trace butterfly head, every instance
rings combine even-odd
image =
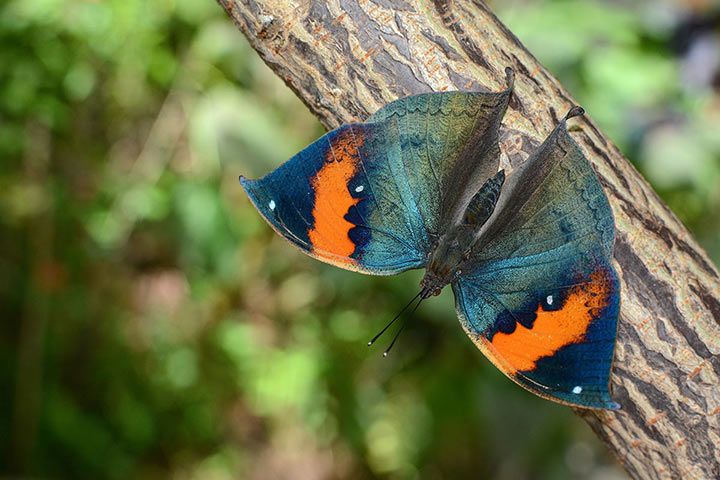
[[[421,292],[420,296],[422,299],[426,299],[432,296],[436,296],[440,294],[442,290],[447,283],[443,282],[437,277],[434,276],[431,271],[426,271],[425,275],[421,282]]]

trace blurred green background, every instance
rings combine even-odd
[[[449,294],[422,306],[389,360],[364,344],[417,289],[417,272],[393,278],[373,278],[342,271],[304,257],[275,235],[252,208],[237,183],[239,173],[257,175],[270,170],[323,132],[317,121],[260,60],[213,0],[13,0],[0,3],[0,425],[0,475],[45,478],[307,479],[364,478],[623,479],[624,475],[585,425],[566,408],[536,398],[515,386],[486,362],[459,328]],[[634,162],[717,262],[720,257],[720,9],[703,0],[613,1],[496,0],[491,6],[537,57],[553,71]]]

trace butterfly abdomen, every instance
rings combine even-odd
[[[463,219],[463,224],[479,227],[483,225],[489,218],[495,209],[505,177],[504,170],[500,170],[497,174],[485,182],[476,194],[472,198],[465,212]]]

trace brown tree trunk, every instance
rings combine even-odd
[[[588,118],[578,121],[579,132],[573,134],[596,169],[612,205],[618,231],[614,254],[622,283],[622,307],[612,387],[615,399],[624,407],[620,412],[578,412],[617,456],[633,478],[720,478],[720,275],[707,256],[673,214],[606,136]],[[525,147],[543,138],[573,102],[566,90],[551,76],[481,1],[467,0],[218,0],[269,66],[296,92],[328,128],[362,119],[386,103],[402,96],[430,91],[488,89],[503,89],[504,67],[511,66],[517,74],[515,94],[502,131],[502,152],[512,160],[526,156]]]

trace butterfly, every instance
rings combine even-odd
[[[376,275],[391,275],[411,269],[425,268],[419,295],[421,300],[438,294],[450,284],[462,328],[484,355],[509,378],[538,396],[575,407],[601,409],[619,409],[608,393],[620,302],[619,280],[612,264],[614,223],[610,205],[590,164],[568,132],[567,121],[585,113],[579,106],[570,110],[532,155],[510,172],[500,168],[499,129],[513,91],[514,74],[507,68],[507,88],[499,92],[440,92],[409,96],[389,103],[361,123],[346,124],[326,134],[258,181],[239,177],[251,201],[275,231],[310,256],[345,269]]]

